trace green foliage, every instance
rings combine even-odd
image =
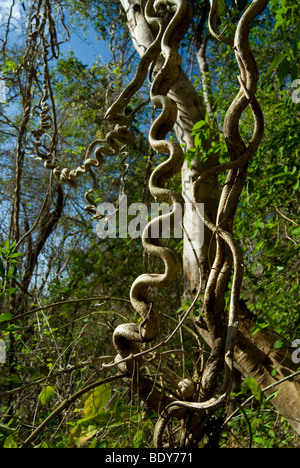
[[[150,419],[148,419],[145,413],[132,406],[125,406],[121,398],[121,393],[117,391],[113,393],[110,385],[105,385],[96,388],[86,395],[81,403],[74,411],[78,413],[83,412],[84,418],[77,420],[69,436],[68,447],[73,448],[77,447],[102,448],[112,447],[115,448],[127,448],[125,447],[140,448],[145,447],[150,440],[153,428]]]
[[[190,169],[192,168],[192,163],[195,158],[203,162],[208,161],[210,157],[214,157],[215,155],[219,155],[219,162],[221,163],[225,161],[228,156],[227,148],[223,134],[219,132],[217,124],[217,116],[206,113],[205,119],[198,122],[194,125],[193,130],[191,134],[194,138],[194,148],[188,149],[185,154],[185,159],[187,162]]]
[[[4,425],[0,424],[0,448],[10,448],[8,447],[14,439],[14,434],[16,431],[15,429]]]
[[[51,386],[48,386],[44,387],[40,394],[39,393],[38,397],[42,405],[46,405],[50,403],[54,395],[55,389],[55,388]]]
[[[70,190],[65,202],[65,212],[52,236],[42,250],[27,295],[16,287],[32,257],[32,247],[39,236],[35,230],[26,239],[24,256],[17,251],[16,242],[5,241],[0,247],[0,332],[7,346],[9,361],[0,367],[0,388],[4,394],[28,384],[21,397],[9,393],[0,400],[0,448],[14,448],[26,439],[32,427],[43,423],[60,402],[80,388],[101,369],[102,355],[116,355],[111,338],[112,332],[119,323],[138,321],[137,317],[127,302],[130,285],[141,272],[160,270],[155,260],[143,257],[142,243],[126,239],[100,241],[95,234],[96,223],[84,211],[84,193],[91,188],[92,179],[81,177],[78,192]],[[274,344],[277,350],[299,336],[299,287],[298,283],[300,230],[299,223],[299,107],[291,101],[291,81],[299,76],[299,7],[296,1],[271,0],[269,9],[255,23],[252,45],[262,77],[258,93],[265,114],[266,132],[262,146],[250,165],[246,186],[240,200],[235,223],[235,234],[244,250],[245,264],[244,298],[257,317],[251,332],[255,334],[272,326],[283,337]],[[120,15],[116,30],[112,27],[120,12],[117,3],[106,0],[67,0],[72,28],[96,28],[99,36],[106,39],[114,35],[115,62],[109,66],[86,66],[72,52],[51,63],[51,80],[59,130],[58,156],[65,166],[73,168],[82,163],[88,144],[96,138],[103,138],[109,128],[103,117],[107,109],[131,76],[129,37],[124,12]],[[113,390],[110,385],[100,386],[87,394],[76,407],[62,418],[55,418],[33,444],[37,448],[84,447],[96,448],[119,447],[151,447],[156,414],[149,414],[132,399],[127,389],[118,384],[118,390]],[[217,153],[221,163],[227,160],[227,150],[221,129],[224,115],[239,86],[235,78],[236,64],[231,50],[210,40],[208,44],[208,59],[216,112],[193,126],[194,147],[185,155],[190,168],[195,157],[204,163]],[[277,392],[266,398],[254,379],[245,379],[241,389],[233,397],[241,405],[252,396],[251,402],[232,419],[222,434],[223,447],[246,445],[252,436],[252,445],[256,447],[296,446],[293,433],[285,420],[279,418],[271,403]],[[16,85],[23,82],[17,73],[25,48],[16,43],[2,57],[1,70],[12,106],[1,106],[1,129],[2,183],[7,203],[13,199],[14,161],[16,134],[21,122],[22,94]],[[129,202],[150,200],[147,184],[151,169],[158,164],[159,156],[150,154],[146,136],[151,120],[151,111],[146,108],[134,118],[132,127],[137,142],[128,149],[126,187]],[[25,157],[23,162],[22,197],[20,226],[24,229],[38,217],[48,178],[40,162]],[[97,173],[99,188],[94,194],[97,201],[117,202],[121,188],[122,157],[107,158],[102,173]],[[161,293],[157,301],[159,310],[163,311],[161,333],[164,337],[192,303],[186,300],[180,308],[182,285],[181,278],[174,290]],[[220,30],[230,35],[232,26],[249,2],[242,0],[235,1],[219,1]],[[32,111],[26,135],[36,128],[35,106],[40,102],[42,81],[32,89]],[[194,344],[184,328],[178,346],[195,355]],[[246,138],[251,135],[253,122],[249,113],[245,113],[239,129]],[[77,303],[76,300],[102,295],[121,299]],[[126,110],[127,115],[149,94],[147,90],[136,97]],[[203,2],[193,0],[195,26],[203,9]],[[193,39],[191,30],[182,49],[185,63]],[[26,313],[38,310],[13,323],[13,313]],[[6,213],[3,218],[4,240],[8,235]],[[53,208],[51,187],[47,208],[49,215]],[[176,367],[178,356],[172,352],[172,366]],[[180,255],[183,243],[174,246]],[[196,76],[195,83],[200,92],[200,79]],[[185,372],[194,370],[186,363]],[[40,67],[36,74],[41,77]],[[228,292],[225,298],[228,307]]]
[[[258,383],[254,379],[249,377],[249,378],[244,379],[243,384],[242,392],[240,393],[245,393],[249,389],[254,397],[258,402],[258,403],[262,404],[264,400],[264,396],[262,392]]]
[[[273,59],[265,76],[266,80],[275,70],[276,74],[272,76],[276,77],[282,85],[289,76],[292,81],[299,78],[299,71],[300,67],[299,54],[300,45],[299,40],[300,32],[299,19],[300,21],[298,4],[292,0],[288,2],[285,0],[278,2],[278,0],[273,0],[270,4],[271,13],[275,16],[276,20],[274,28],[274,34],[278,41],[279,37],[283,47],[280,51],[273,52],[276,54]]]
[[[248,304],[258,316],[254,333],[268,326],[275,327],[276,331],[292,341],[299,329],[297,272],[299,267],[299,233],[297,223],[298,216],[299,194],[299,138],[297,130],[297,106],[292,102],[288,90],[283,90],[276,100],[272,92],[273,84],[270,84],[260,96],[265,109],[266,136],[260,149],[249,169],[247,186],[241,198],[236,220],[235,231],[243,246],[246,260],[246,269],[244,287],[244,295],[249,298]]]
[[[277,448],[292,447],[294,443],[293,439],[294,435],[284,418],[279,418],[271,409],[271,404],[278,394],[278,390],[276,390],[267,397],[262,392],[257,382],[251,378],[246,378],[243,382],[241,390],[237,393],[232,394],[233,401],[237,403],[237,409],[243,407],[243,411],[237,411],[235,416],[230,419],[228,426],[229,432],[223,431],[222,436],[226,442],[226,447],[240,447],[247,448],[248,445],[254,448]]]
[[[16,259],[20,257],[24,254],[17,252],[15,240],[10,246],[9,238],[7,241],[0,246],[0,301],[7,295],[12,295],[17,291],[17,287],[12,287],[11,283],[13,280],[18,278],[17,264],[20,262]],[[8,319],[3,318],[3,315],[0,315],[0,322]]]

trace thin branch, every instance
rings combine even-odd
[[[90,302],[101,299],[130,303],[130,300],[123,298],[113,297],[106,295],[100,295],[98,296],[81,299],[77,299],[64,301],[60,301],[56,303],[52,303],[52,304],[37,308],[38,309],[33,309],[22,314],[13,317],[9,320],[6,322],[13,322],[20,319],[38,312],[40,311],[49,309],[55,307],[68,304],[72,304],[86,302]]]
[[[112,359],[113,356],[100,356],[102,357],[95,358],[65,369],[59,371],[53,374],[47,376],[38,380],[27,383],[20,387],[0,394],[0,398],[2,398],[19,393],[25,390],[39,385],[51,379],[54,379],[68,373],[71,373],[77,370],[93,364],[99,361],[108,359]]]
[[[69,408],[76,400],[86,393],[95,388],[99,386],[104,385],[122,378],[126,377],[130,377],[130,374],[126,375],[122,374],[123,375],[116,375],[108,378],[101,381],[95,382],[94,383],[82,388],[82,389],[66,399],[37,427],[25,441],[20,448],[28,448],[29,446],[45,428],[49,425],[52,420],[64,410]]]
[[[288,221],[292,223],[298,227],[300,227],[300,225],[298,224],[294,221],[286,216],[282,213],[281,212],[276,205],[274,205],[276,210],[279,215]]]
[[[300,371],[298,371],[294,373],[264,388],[262,391],[264,393],[276,387],[282,383],[286,381],[290,380],[299,375],[300,375]],[[225,426],[239,411],[239,408],[238,408],[228,417],[224,423]],[[251,402],[254,397],[254,395],[252,395],[241,405],[242,407],[246,406],[249,402]]]

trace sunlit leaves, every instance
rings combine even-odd
[[[53,397],[55,392],[55,388],[51,386],[47,386],[45,387],[44,387],[40,394],[39,393],[38,397],[40,401],[43,405],[46,405],[50,403]]]
[[[92,390],[87,396],[84,401],[83,408],[83,412],[86,419],[91,419],[100,415],[102,410],[108,402],[110,398],[111,394],[111,386],[108,384],[104,385],[101,385]]]

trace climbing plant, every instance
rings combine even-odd
[[[26,14],[28,24],[26,48],[18,50],[21,60],[13,62],[7,45],[9,25],[3,42],[4,74],[11,97],[17,88],[22,96],[14,167],[15,187],[8,234],[15,243],[5,245],[13,259],[24,248],[24,265],[7,269],[3,263],[1,277],[14,283],[6,303],[14,313],[1,315],[1,328],[10,347],[10,364],[3,380],[8,388],[1,396],[8,399],[8,414],[13,413],[13,396],[22,390],[11,388],[20,384],[16,359],[23,342],[32,341],[13,324],[43,312],[43,327],[30,318],[29,325],[47,345],[54,342],[57,354],[40,355],[49,373],[34,377],[42,387],[37,396],[39,407],[48,408],[58,391],[51,379],[89,367],[102,373],[103,378],[90,385],[85,382],[44,416],[20,445],[27,448],[49,427],[57,425],[57,419],[78,400],[75,411],[84,417],[75,420],[66,445],[105,447],[126,433],[134,448],[153,443],[157,447],[191,447],[219,445],[222,431],[234,419],[227,412],[248,391],[261,406],[272,404],[297,428],[289,395],[298,393],[297,381],[287,383],[283,377],[296,371],[290,359],[282,366],[285,341],[296,337],[281,322],[298,324],[294,310],[277,317],[276,304],[284,303],[283,290],[277,298],[274,285],[268,292],[273,306],[266,309],[265,293],[270,271],[275,264],[277,283],[288,264],[296,272],[298,224],[280,209],[281,190],[290,183],[294,202],[299,183],[294,176],[297,169],[287,157],[283,168],[277,167],[270,127],[265,128],[264,115],[278,128],[278,121],[260,103],[269,102],[267,93],[273,93],[270,84],[258,100],[260,67],[266,80],[279,68],[276,96],[287,96],[288,73],[297,78],[298,29],[294,27],[294,8],[271,4],[277,13],[275,31],[280,31],[287,48],[279,55],[271,56],[267,68],[260,62],[259,47],[261,30],[269,34],[268,0],[234,3],[213,0],[209,3],[180,0],[121,1],[105,14],[108,3],[77,1],[68,6],[70,14],[80,13],[94,23],[104,38],[110,37],[110,48],[115,65],[87,67],[70,54],[67,58],[60,56],[61,45],[70,37],[63,3],[43,0],[32,4]],[[171,210],[146,224],[140,244],[132,239],[91,240],[91,225],[103,220],[96,207],[109,198],[117,214],[121,209],[118,204],[124,195],[170,204]],[[30,204],[22,192],[29,157],[48,185],[34,222],[29,226],[27,210]],[[184,223],[185,239],[162,240],[163,221],[168,220],[173,231],[178,214],[189,200],[204,228],[204,244],[199,246],[200,235],[188,218]],[[47,285],[52,266],[57,263],[57,274],[45,293],[46,304],[35,303],[39,262],[54,231],[61,233],[60,259],[53,244],[48,269],[39,287]],[[76,189],[86,204],[75,224],[85,234],[78,247],[67,241],[69,225],[64,212],[75,217],[72,196]],[[101,352],[70,367],[71,358],[90,350],[81,340],[91,323],[89,346],[97,347],[97,336],[101,337]],[[184,67],[195,69],[195,61],[186,59],[188,47],[195,47],[200,79],[185,74]],[[292,16],[293,52],[288,48],[283,12]],[[270,168],[266,154],[277,168],[259,189],[256,180],[263,169]],[[16,445],[20,428],[12,435],[8,426],[4,426],[5,446]],[[235,366],[248,378],[241,390],[232,391],[237,383]],[[120,395],[125,383],[135,403],[125,404]],[[249,434],[257,431],[257,445],[263,445],[259,422],[250,425]],[[272,211],[264,205],[261,193],[275,195]],[[282,222],[276,246],[268,242],[268,232],[274,238],[278,224],[273,217]],[[297,138],[294,126],[289,127],[289,148],[293,151]],[[280,160],[284,150],[286,133],[277,133]],[[221,63],[210,76],[208,63],[218,56]],[[139,58],[126,59],[131,39]],[[80,304],[99,302],[98,309],[78,310]],[[58,343],[65,336],[66,347],[61,354]],[[287,338],[267,332],[270,325]],[[253,378],[258,376],[266,398]],[[4,118],[8,129],[17,125]],[[273,107],[283,109],[280,97]],[[289,290],[296,297],[296,281]],[[260,269],[260,257],[269,258]],[[126,54],[117,42],[122,37]],[[261,217],[253,220],[258,205]],[[121,388],[112,392],[111,381]],[[217,91],[222,90],[223,101],[218,100]],[[43,443],[51,449],[54,440]],[[279,394],[273,388],[281,384]],[[116,31],[118,21],[123,27]]]

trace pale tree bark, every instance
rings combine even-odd
[[[243,376],[251,376],[258,382],[263,389],[294,373],[295,368],[288,350],[279,352],[274,350],[274,345],[279,336],[271,331],[263,331],[255,335],[251,335],[252,322],[253,318],[246,307],[241,305],[241,321],[235,351],[236,366]],[[194,124],[204,119],[206,111],[210,112],[212,108],[209,98],[209,81],[207,81],[207,65],[205,56],[206,38],[198,44],[198,61],[203,80],[206,102],[202,101],[191,82],[183,71],[168,95],[177,103],[178,115],[175,129],[179,143],[184,145],[186,151],[194,147],[194,140],[191,134]],[[209,256],[214,254],[211,244],[211,235],[207,230],[204,245],[200,247],[199,240],[199,235],[187,221],[186,228],[191,234],[190,240],[184,245],[183,262],[183,267],[185,282],[185,298],[194,297],[200,283],[199,262],[201,267],[203,286],[205,288],[211,262]],[[152,42],[155,34],[145,19],[144,12],[145,0],[120,0],[127,17],[129,30],[136,50],[141,57]],[[280,390],[276,398],[272,400],[274,406],[289,422],[300,435],[300,381],[298,376],[292,380],[283,382],[276,389]],[[194,160],[190,169],[185,162],[182,171],[182,179],[183,197],[186,202],[191,202],[195,199],[192,185],[199,175],[209,168],[217,165],[218,155],[214,156],[204,163]],[[215,222],[220,196],[217,177],[209,177],[200,186],[197,201],[205,204],[205,212],[210,219]],[[211,338],[200,320],[195,319],[194,323],[199,335],[212,347]],[[274,368],[277,368],[277,376],[272,376]]]
[[[178,110],[178,115],[175,130],[179,143],[183,145],[186,151],[194,147],[194,139],[191,135],[194,125],[205,118],[206,108],[204,103],[185,73],[182,70],[179,79],[168,94],[176,103]],[[199,270],[199,263],[204,287],[208,274],[208,259],[211,248],[211,233],[205,226],[204,246],[201,241],[203,237],[195,228],[195,220],[188,216],[185,220],[185,228],[189,235],[189,239],[184,242],[183,261],[184,283],[184,298],[192,299],[197,291],[200,279]],[[153,33],[144,16],[144,7],[146,2],[142,0],[120,0],[127,17],[129,30],[137,53],[142,56],[153,41]],[[193,181],[205,170],[216,165],[218,159],[217,155],[205,162],[199,163],[198,158],[192,161],[191,169],[185,161],[182,170],[182,179],[183,197],[186,203],[193,203]],[[204,204],[206,213],[211,219],[215,220],[219,199],[218,181],[214,176],[206,179],[199,189],[198,202]]]
[[[300,435],[300,379],[298,374],[299,364],[293,362],[292,357],[293,349],[285,346],[279,349],[275,349],[275,344],[278,340],[282,341],[282,337],[275,332],[270,328],[262,330],[254,335],[250,334],[255,324],[256,318],[250,311],[242,300],[240,306],[240,324],[235,349],[235,367],[237,371],[245,377],[250,377],[256,380],[262,390],[272,387],[264,393],[268,396],[279,390],[278,394],[272,401],[273,406],[282,416],[286,418],[295,431]],[[194,319],[194,324],[202,338],[210,347],[214,346],[207,330],[199,319]],[[277,385],[277,383],[286,378],[287,380]],[[288,377],[296,373],[295,377],[289,378]]]
[[[259,384],[262,389],[270,386],[294,373],[299,369],[299,364],[292,361],[293,349],[285,346],[279,349],[275,349],[275,343],[283,339],[271,329],[263,330],[252,336],[251,331],[255,322],[255,318],[249,311],[244,303],[241,303],[240,310],[241,318],[239,335],[235,352],[235,357],[237,362],[237,366],[244,376],[249,376],[255,379]],[[277,411],[286,418],[298,434],[300,434],[300,381],[299,374],[292,379],[287,380],[279,385],[271,388],[265,395],[271,395],[274,391],[279,390],[278,394],[272,402]]]

